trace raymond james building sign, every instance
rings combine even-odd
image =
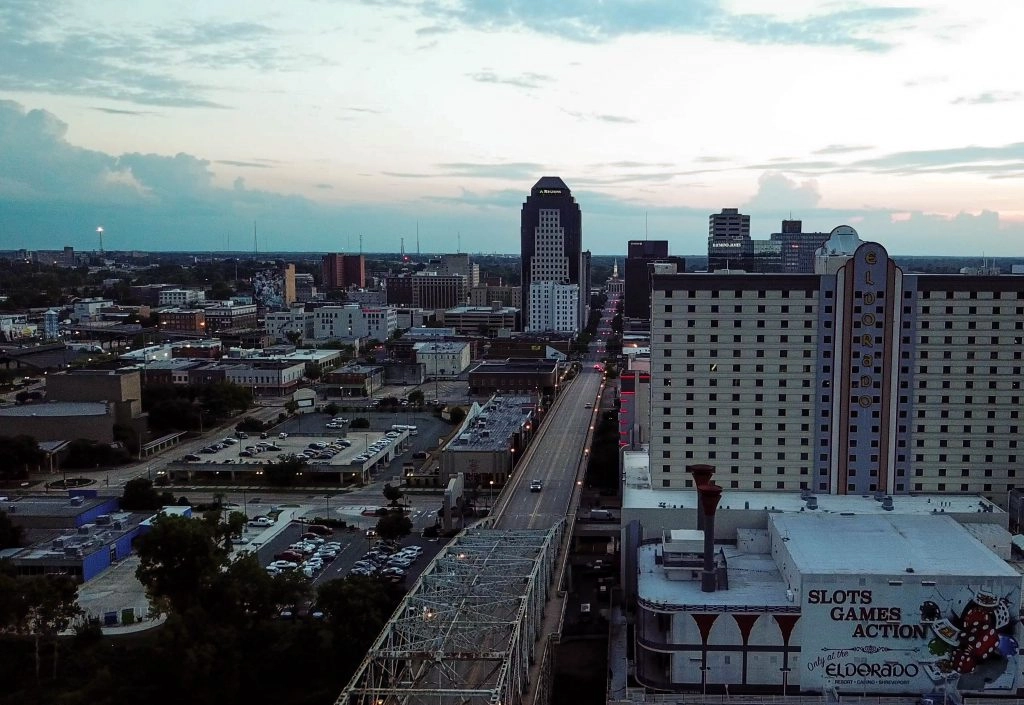
[[[1020,608],[1020,579],[984,586],[941,584],[918,576],[912,581],[878,579],[873,585],[852,589],[813,587],[806,591],[800,622],[803,637],[801,689],[815,691],[832,688],[881,693],[930,692],[949,684],[962,692],[997,692],[1016,691],[1022,678],[1017,634]]]

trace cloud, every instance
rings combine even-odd
[[[531,185],[539,176],[549,170],[547,166],[537,163],[522,162],[500,163],[477,163],[455,162],[453,163],[441,163],[437,165],[444,175],[453,176],[465,176],[477,178],[488,178],[530,181]]]
[[[818,155],[825,155],[844,154],[872,149],[872,146],[862,145],[833,144],[814,151],[813,154]]]
[[[97,111],[113,115],[134,116],[145,116],[158,114],[151,111],[144,111],[98,107],[94,106],[90,109]]]
[[[434,36],[449,33],[453,31],[451,27],[447,27],[438,25],[429,25],[431,26],[426,26],[416,29],[416,34],[420,36]]]
[[[955,171],[984,174],[1016,172],[1024,168],[1024,141],[995,147],[971,146],[953,148],[896,152],[870,159],[860,160],[848,165],[847,169],[887,173],[910,174]]]
[[[325,190],[330,190],[334,188],[332,184],[326,183],[318,183],[314,184],[314,188]]]
[[[619,37],[646,34],[666,34],[704,36],[750,44],[775,44],[844,47],[865,51],[886,51],[894,45],[884,37],[887,29],[899,30],[907,23],[923,15],[924,10],[908,7],[871,7],[859,6],[811,15],[798,20],[783,20],[769,14],[734,14],[727,12],[717,0],[688,0],[684,2],[661,2],[654,0],[570,0],[554,3],[538,3],[532,0],[512,0],[485,2],[470,0],[430,0],[419,7],[425,15],[446,26],[455,21],[471,28],[489,31],[519,27],[540,34],[587,43],[607,42]]]
[[[749,210],[763,209],[775,211],[786,210],[802,210],[815,208],[821,199],[817,182],[812,180],[799,183],[778,172],[766,172],[759,177],[757,193],[742,206]]]
[[[596,120],[610,123],[623,124],[635,124],[637,121],[629,117],[609,114],[596,114],[591,117]]]
[[[532,89],[540,88],[543,83],[549,82],[553,79],[547,75],[530,72],[526,72],[518,75],[509,75],[501,76],[490,70],[486,69],[475,73],[465,74],[471,79],[478,82],[496,84],[508,85],[521,88]]]
[[[246,168],[262,168],[260,169],[272,168],[271,164],[264,161],[250,161],[228,160],[216,160],[216,163],[231,166]]]
[[[1016,102],[1024,99],[1024,92],[1016,91],[989,91],[972,95],[959,97],[952,100],[950,104],[957,105],[984,105],[1007,102]]]
[[[210,97],[215,87],[188,80],[173,72],[178,65],[218,68],[241,65],[265,71],[295,68],[319,59],[283,51],[274,42],[274,31],[267,26],[246,22],[200,22],[140,29],[73,24],[57,3],[11,0],[0,5],[0,90],[94,97],[145,105],[191,108],[221,108],[228,107]]]
[[[95,224],[104,224],[108,249],[173,250],[251,250],[254,221],[258,224],[261,251],[330,251],[356,239],[354,234],[370,233],[376,251],[398,251],[400,234],[410,234],[410,224],[418,219],[425,249],[447,250],[451,232],[474,232],[472,251],[517,252],[520,207],[530,188],[541,174],[562,173],[582,207],[586,247],[599,254],[622,253],[625,239],[643,235],[646,213],[652,238],[669,239],[672,253],[683,255],[706,252],[707,215],[723,205],[667,206],[660,200],[665,191],[641,192],[644,185],[658,186],[671,175],[673,189],[681,184],[671,162],[616,161],[586,168],[595,178],[580,178],[550,165],[524,162],[456,162],[441,164],[418,177],[465,175],[465,188],[450,194],[376,202],[319,203],[307,198],[249,188],[241,178],[228,187],[219,187],[212,170],[217,164],[198,155],[108,154],[68,142],[68,125],[44,110],[27,110],[13,101],[0,101],[0,230],[10,248],[50,249],[64,245],[94,248]],[[828,231],[842,223],[854,224],[863,238],[880,242],[892,253],[964,254],[965,248],[999,256],[1016,255],[1024,238],[1024,224],[1008,221],[996,212],[935,214],[877,205],[846,209],[817,207],[821,198],[814,180],[797,180],[788,169],[784,175],[774,168],[761,175],[757,192],[742,208],[751,214],[759,233],[771,232],[790,212],[804,221],[804,231]],[[941,161],[954,168],[971,159],[1012,156],[1017,145],[994,148],[968,148],[923,156],[918,151],[889,155],[898,164]],[[636,179],[638,186],[625,198],[615,179]],[[476,176],[505,179],[501,182],[476,181]],[[869,168],[892,168],[890,162]],[[248,163],[275,163],[253,158]],[[315,184],[327,194],[327,184]]]

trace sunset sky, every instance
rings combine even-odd
[[[414,250],[418,221],[422,251],[463,251],[518,253],[519,208],[540,175],[561,175],[582,205],[584,246],[599,254],[624,254],[626,240],[644,236],[669,240],[676,255],[706,252],[707,214],[735,206],[752,216],[752,236],[766,239],[790,213],[809,230],[827,231],[845,222],[895,254],[1024,255],[1024,82],[1020,77],[1019,27],[1024,26],[1024,3],[1001,0],[908,0],[897,5],[796,0],[478,0],[318,0],[176,3],[147,0],[4,0],[0,5],[0,249],[95,248],[95,227],[103,225],[107,249],[251,250],[255,222],[261,250],[355,251],[363,234],[365,252]]]

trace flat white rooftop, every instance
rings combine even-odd
[[[858,515],[820,514],[805,512],[801,514],[770,514],[769,519],[783,540],[796,568],[803,574],[882,575],[1003,576],[1018,577],[1017,573],[950,516],[898,514],[889,512],[879,515]]]
[[[824,514],[854,513],[859,514],[959,514],[992,512],[1000,515],[1006,512],[978,495],[892,495],[894,511],[890,512],[883,509],[882,504],[871,495],[837,495],[815,494],[818,506],[813,512]],[[785,513],[809,512],[799,492],[768,492],[724,489],[719,506],[719,510],[772,510]],[[630,469],[626,466],[627,479],[623,499],[623,510],[652,509],[696,509],[696,489],[658,489],[642,488],[640,480],[633,486],[629,486]]]
[[[663,550],[661,544],[643,545],[638,552],[638,594],[640,598],[657,604],[698,606],[702,605],[741,606],[796,606],[786,595],[787,587],[771,555],[742,553],[736,547],[726,546],[716,546],[716,554],[720,548],[724,551],[728,565],[729,589],[707,593],[702,591],[700,581],[681,581],[668,579],[662,566],[655,563],[655,555]]]

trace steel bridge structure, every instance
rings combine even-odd
[[[545,602],[554,580],[557,556],[565,520],[546,530],[465,529],[430,564],[401,603],[336,701],[336,705],[519,705],[529,687],[529,673],[544,615]]]

